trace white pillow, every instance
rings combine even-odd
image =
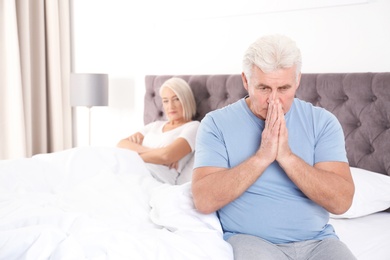
[[[355,184],[355,192],[352,205],[348,211],[343,214],[339,215],[330,214],[330,218],[355,218],[386,210],[386,209],[390,208],[390,176],[388,176],[370,171],[354,167],[350,167],[352,176]]]

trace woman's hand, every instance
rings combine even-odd
[[[169,169],[174,169],[178,170],[178,166],[179,162],[177,161],[175,162],[174,162],[168,165]]]
[[[117,145],[118,146],[116,147],[129,149],[138,152],[136,153],[141,153],[149,150],[151,149],[143,146],[142,145],[144,137],[140,132],[138,132],[128,137],[121,140],[120,141]]]
[[[128,139],[129,141],[134,143],[139,144],[141,145],[143,141],[144,137],[140,132],[138,132],[128,137]]]

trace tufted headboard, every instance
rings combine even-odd
[[[312,103],[317,106],[324,107],[335,115],[339,120],[343,128],[346,140],[346,148],[350,166],[357,167],[385,174],[390,175],[390,72],[388,73],[335,73],[313,74],[303,74],[297,93],[297,97]],[[220,108],[241,98],[247,94],[242,82],[240,73],[231,75],[175,75],[182,78],[188,82],[194,93],[197,105],[197,114],[195,119],[200,121],[207,112]],[[163,113],[161,100],[157,91],[164,81],[174,76],[174,75],[146,75],[145,80],[146,86],[144,120],[145,124],[163,118]]]

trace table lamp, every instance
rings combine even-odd
[[[108,106],[108,74],[84,73],[71,73],[70,78],[70,103],[72,107],[83,106],[88,107],[89,115],[88,114],[89,119],[88,134],[89,146],[91,143],[91,107],[96,106]]]

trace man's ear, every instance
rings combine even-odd
[[[300,72],[299,75],[298,74],[296,82],[297,84],[297,90],[299,88],[301,77],[302,74]]]
[[[241,75],[242,81],[245,89],[248,91],[248,81],[246,77],[244,72],[242,72]]]

